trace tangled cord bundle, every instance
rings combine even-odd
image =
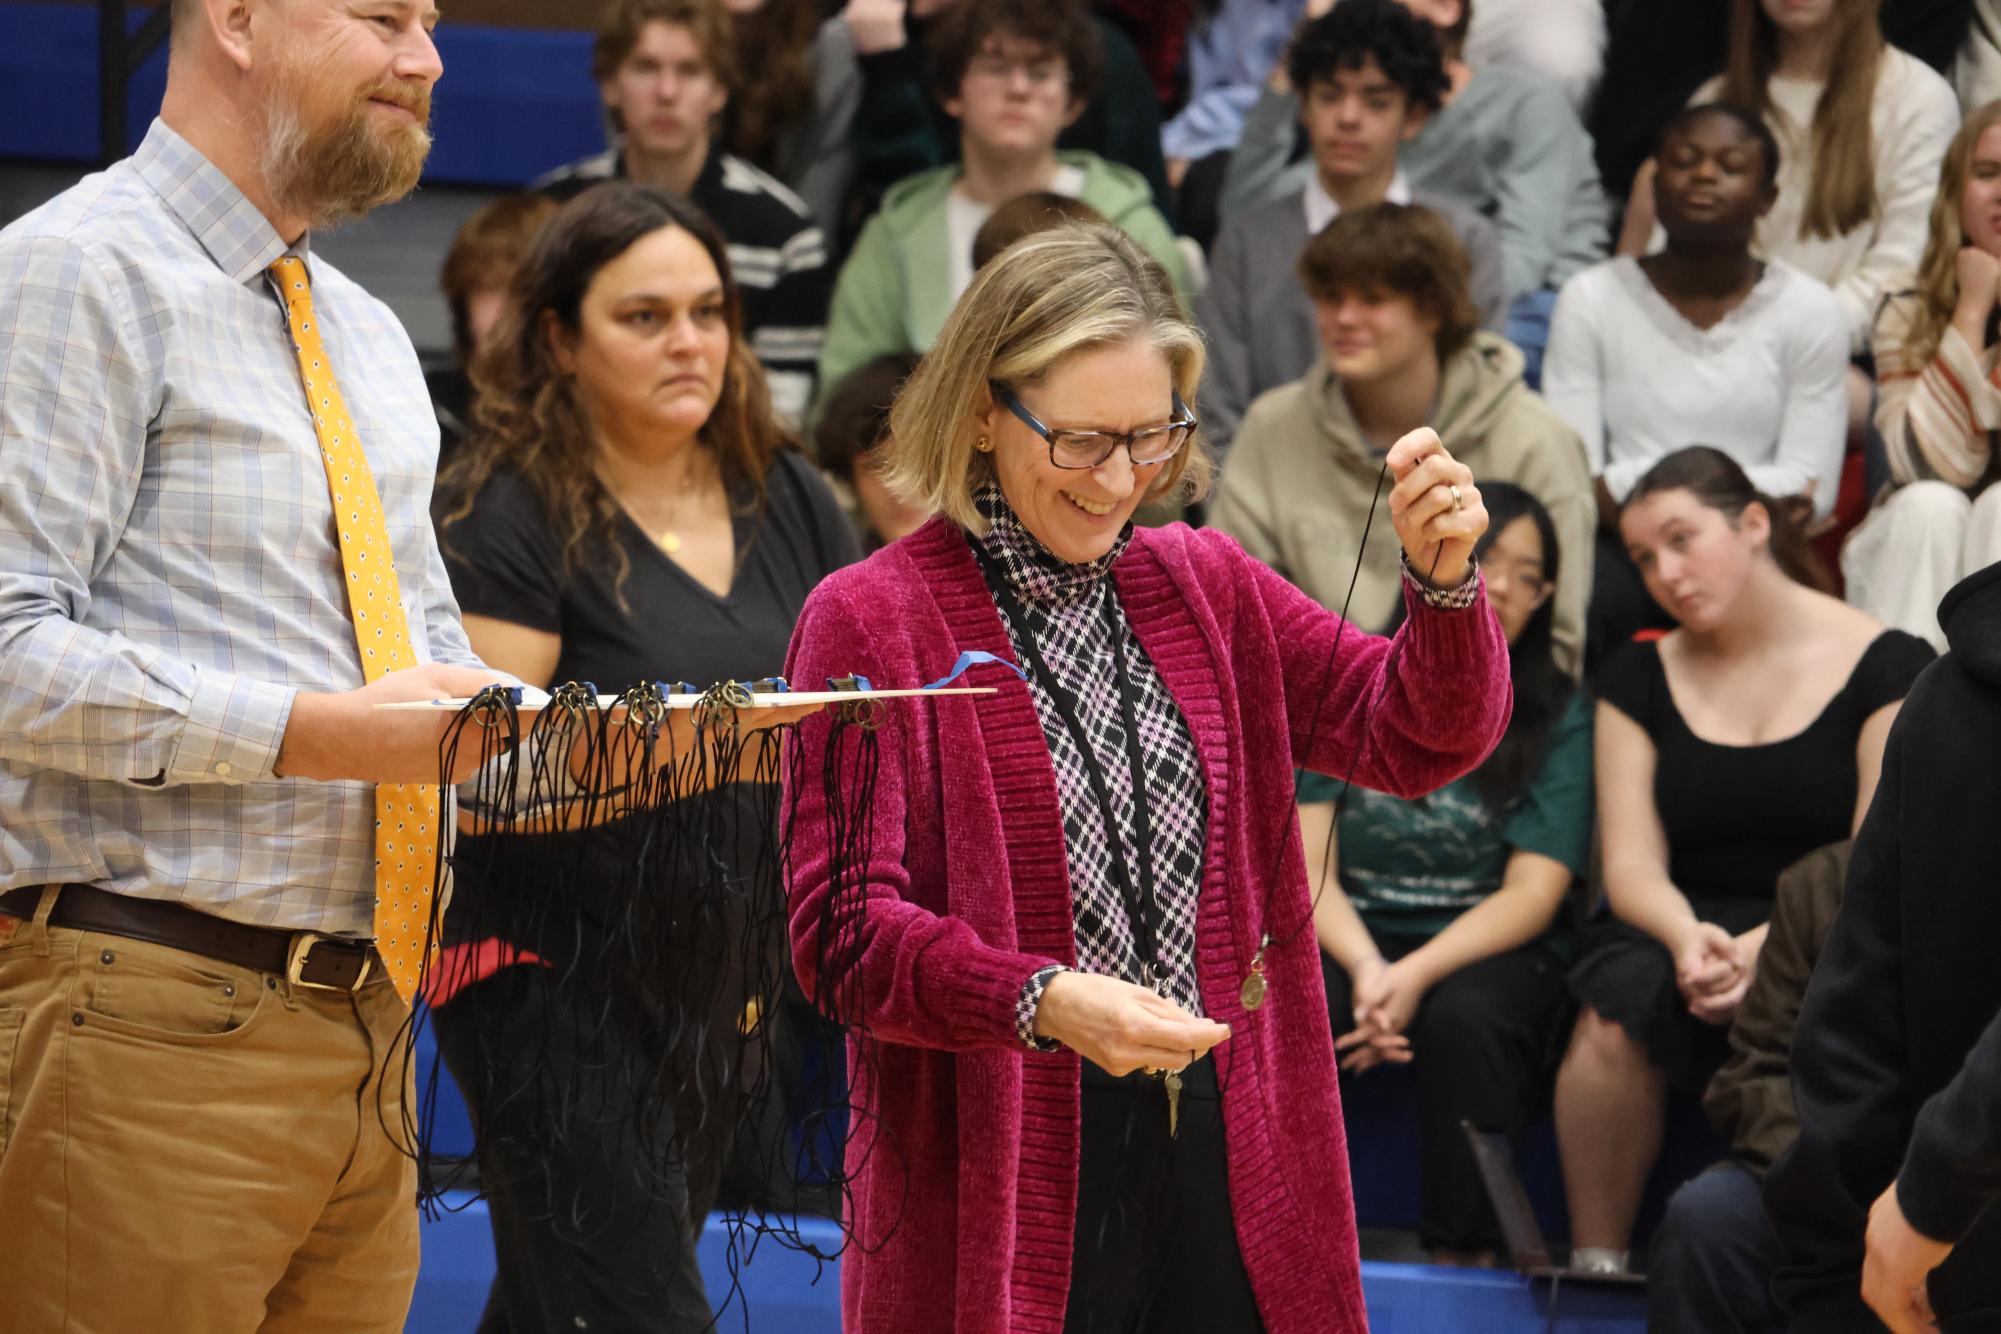
[[[733,681],[707,689],[653,683],[626,692],[607,708],[589,683],[564,684],[533,714],[505,687],[486,690],[453,716],[440,749],[442,774],[476,761],[475,777],[461,787],[457,840],[442,846],[428,938],[422,991],[449,990],[454,1034],[468,1035],[451,1071],[480,1122],[477,1152],[467,1161],[435,1153],[440,1057],[417,1069],[416,1036],[432,1012],[418,1005],[391,1053],[390,1068],[414,1075],[420,1094],[389,1133],[418,1163],[421,1204],[430,1216],[497,1189],[577,1241],[618,1247],[655,1219],[620,1211],[574,1186],[602,1172],[630,1173],[636,1196],[679,1211],[674,1226],[703,1227],[686,1205],[713,1198],[725,1170],[759,1184],[725,1208],[730,1292],[713,1295],[719,1319],[740,1297],[740,1269],[765,1237],[825,1261],[838,1255],[808,1240],[798,1210],[848,1217],[847,1139],[858,1122],[848,1095],[851,1070],[818,1014],[837,1014],[859,979],[860,936],[882,703],[869,698],[831,707],[821,789],[835,838],[838,892],[813,941],[827,995],[800,996],[786,945],[786,828],[780,817],[783,756],[791,756],[794,802],[804,779],[799,747],[779,744],[784,728],[748,730],[738,724],[753,688]],[[674,693],[699,694],[678,748],[666,701]],[[662,1286],[675,1255],[658,1257]]]

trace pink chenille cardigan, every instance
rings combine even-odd
[[[1079,1146],[1079,1058],[1029,1052],[1016,1035],[1016,1000],[1030,975],[1075,951],[1063,832],[1052,765],[1028,688],[1009,671],[985,665],[961,682],[999,686],[997,697],[894,701],[885,707],[859,952],[858,994],[841,1019],[865,1027],[873,1054],[855,1063],[852,1244],[842,1259],[844,1328],[864,1333],[1059,1334],[1071,1273]],[[1393,671],[1385,672],[1393,641],[1348,629],[1327,672],[1338,620],[1218,532],[1140,528],[1112,571],[1126,616],[1188,723],[1206,775],[1208,834],[1197,922],[1197,975],[1206,1014],[1233,1029],[1216,1054],[1228,1140],[1227,1169],[1236,1232],[1260,1311],[1271,1334],[1365,1330],[1366,1322],[1335,1061],[1293,803],[1295,764],[1405,797],[1432,791],[1475,766],[1502,736],[1512,706],[1506,644],[1484,596],[1462,611],[1435,611],[1413,596]],[[944,519],[826,579],[805,603],[786,668],[795,688],[822,688],[826,678],[859,672],[879,687],[917,685],[942,675],[966,648],[1014,657],[963,531]],[[818,983],[816,929],[826,905],[830,863],[822,764],[831,727],[823,714],[800,726],[789,888],[794,962],[809,997]],[[1265,931],[1281,942],[1266,954],[1267,1001],[1247,1014],[1238,992]]]

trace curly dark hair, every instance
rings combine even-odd
[[[968,68],[990,41],[1009,37],[1061,57],[1066,64],[1071,98],[1081,102],[1096,96],[1101,78],[1103,56],[1100,35],[1087,6],[1075,0],[978,0],[955,5],[933,21],[927,32],[927,81],[933,96],[941,102],[958,97]]]
[[[1310,297],[1328,300],[1343,292],[1387,291],[1410,299],[1419,311],[1438,322],[1435,349],[1442,363],[1468,344],[1481,321],[1470,295],[1470,261],[1455,232],[1439,214],[1422,206],[1386,202],[1343,212],[1309,241],[1298,262],[1298,273]],[[1340,9],[1359,0],[1345,0]]]
[[[576,332],[584,297],[598,273],[647,235],[673,227],[689,232],[709,254],[722,281],[730,348],[721,394],[698,438],[715,452],[728,495],[753,509],[761,506],[771,468],[792,440],[773,412],[764,373],[743,333],[742,303],[720,232],[696,207],[663,190],[612,181],[579,194],[546,223],[516,274],[504,323],[492,349],[475,361],[470,373],[476,394],[471,433],[440,479],[440,533],[448,542],[451,527],[469,514],[481,490],[498,473],[523,477],[547,510],[567,568],[580,568],[588,558],[606,558],[619,587],[630,568],[622,543],[608,540],[621,520],[621,508],[589,462],[596,443],[570,377],[561,371],[548,335],[549,319]]]
[[[1315,82],[1331,79],[1337,71],[1355,71],[1372,57],[1388,79],[1403,91],[1409,106],[1438,111],[1450,86],[1437,30],[1395,0],[1342,0],[1325,15],[1300,25],[1287,52],[1287,76],[1302,99]]]

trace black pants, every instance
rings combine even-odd
[[[1065,1334],[1256,1334],[1263,1329],[1237,1242],[1226,1173],[1224,1128],[1213,1059],[1206,1057],[1184,1071],[1177,1136],[1170,1137],[1167,1098],[1159,1078],[1138,1074],[1117,1079],[1089,1062],[1083,1062],[1080,1171],[1073,1266],[1065,1324]]]
[[[441,1054],[463,1090],[479,1142],[479,1164],[495,1244],[497,1269],[479,1334],[534,1334],[557,1330],[617,1330],[624,1334],[692,1334],[712,1328],[713,1318],[694,1249],[717,1190],[727,1142],[720,1140],[682,1162],[652,1162],[626,1114],[646,1062],[636,1050],[624,1069],[580,1067],[550,969],[518,965],[502,970],[433,1012]],[[551,1136],[535,1111],[544,1096],[569,1097],[571,1134]],[[476,1089],[542,1089],[516,1105],[481,1107]],[[501,1080],[478,1070],[482,1062],[502,1064]]]
[[[1425,1246],[1464,1252],[1498,1249],[1502,1244],[1498,1226],[1460,1122],[1469,1121],[1480,1129],[1501,1132],[1517,1145],[1546,1092],[1561,1035],[1567,1032],[1570,1003],[1558,960],[1537,943],[1472,963],[1428,990],[1408,1028],[1418,1093],[1421,1240]],[[1346,972],[1322,955],[1332,1024],[1337,1038],[1353,1029],[1351,990]],[[1401,958],[1423,941],[1385,936],[1377,942],[1389,959]]]
[[[1674,1194],[1650,1246],[1647,1281],[1649,1334],[1771,1334],[1784,1328],[1784,1319],[1770,1295],[1770,1279],[1786,1253],[1762,1203],[1762,1182],[1741,1164],[1725,1160],[1687,1182]]]

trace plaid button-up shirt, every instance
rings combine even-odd
[[[1195,1015],[1203,1014],[1194,965],[1194,928],[1207,826],[1207,793],[1199,758],[1183,715],[1120,610],[1117,619],[1134,699],[1145,792],[1135,792],[1105,603],[1118,604],[1109,571],[1130,538],[1130,528],[1107,554],[1088,564],[1064,563],[1035,540],[997,488],[987,487],[975,498],[991,529],[978,543],[999,568],[1029,624],[1020,627],[1003,615],[1018,662],[1028,663],[1022,632],[1029,632],[1078,717],[1109,792],[1117,828],[1109,831],[1092,789],[1085,756],[1041,679],[1031,672],[1028,684],[1055,769],[1070,878],[1077,968],[1146,985],[1131,917],[1113,863],[1121,860],[1136,891],[1142,886],[1135,804],[1147,801],[1157,899],[1153,917],[1165,995]],[[1057,969],[1045,969],[1028,981],[1017,1006],[1017,1030],[1024,1042],[1043,1051],[1056,1046],[1033,1034],[1034,1014],[1044,987]]]
[[[157,120],[137,152],[0,232],[0,888],[78,880],[263,924],[366,934],[372,898],[372,791],[366,784],[278,780],[272,771],[296,692],[349,690],[363,684],[333,527],[328,487],[281,303],[265,271],[288,244],[218,168]],[[474,666],[428,517],[439,435],[413,348],[393,314],[301,244],[322,334],[381,494],[415,648],[420,659]]]

